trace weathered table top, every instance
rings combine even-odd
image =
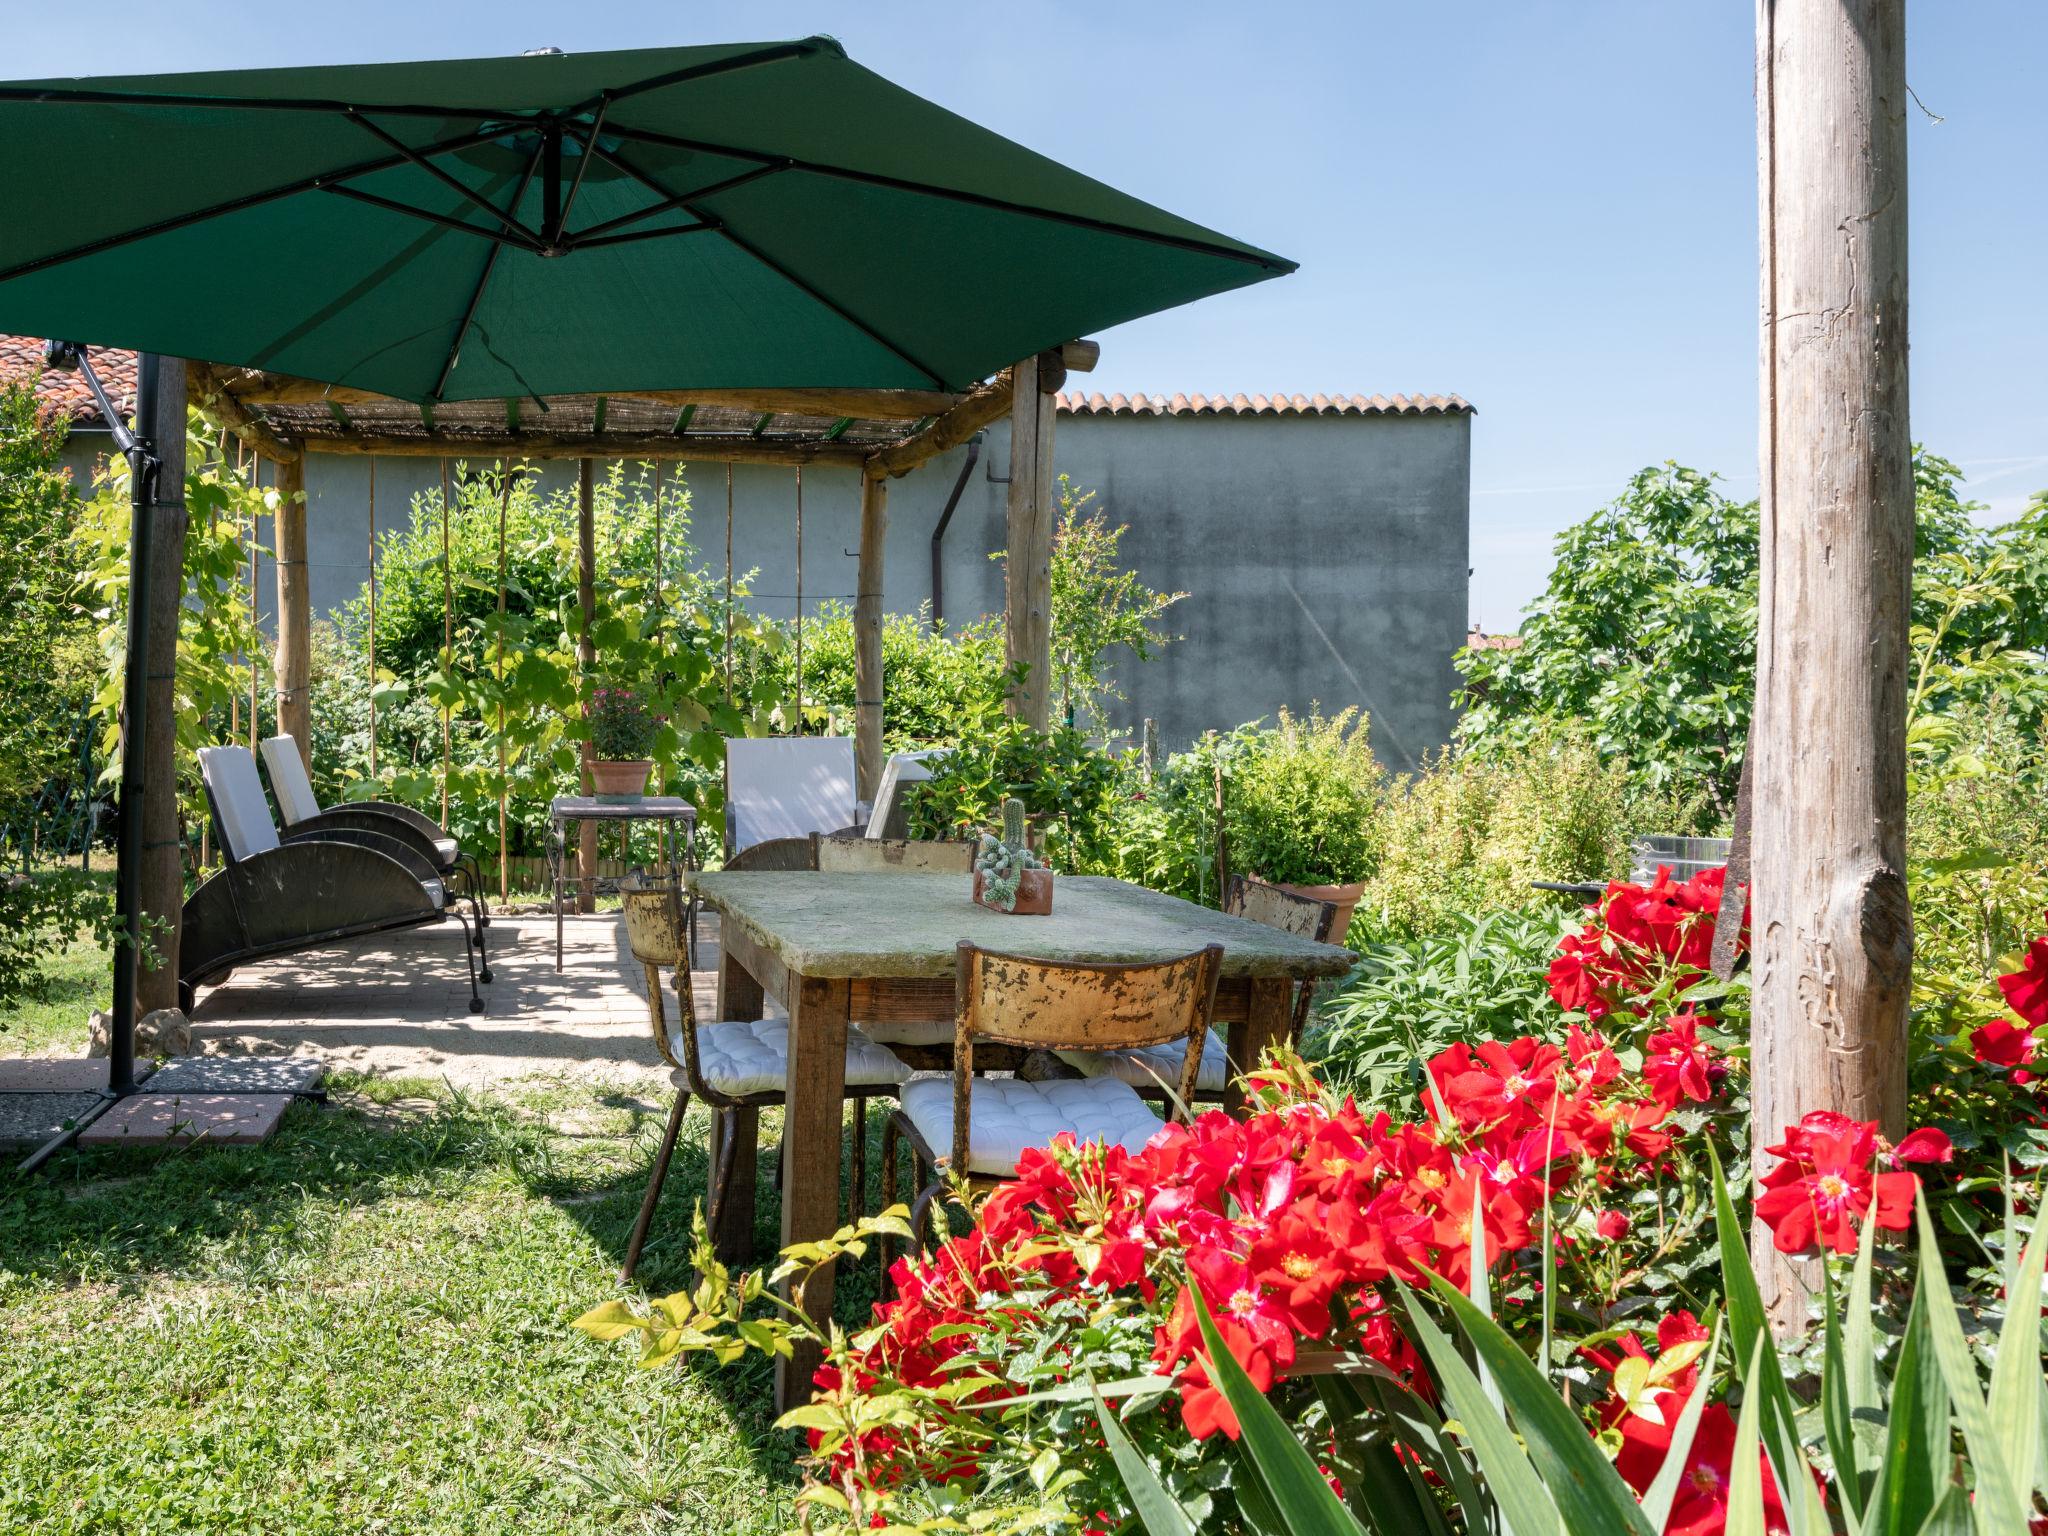
[[[625,797],[565,797],[554,798],[550,806],[550,816],[557,821],[616,819],[683,820],[694,823],[697,813],[693,803],[680,797],[629,796]]]
[[[991,911],[971,901],[968,878],[955,874],[764,872],[717,872],[694,877],[701,898],[793,972],[816,977],[944,977],[954,974],[956,944],[964,938],[986,947],[1054,961],[1154,961],[1183,955],[1213,942],[1224,945],[1221,973],[1226,977],[1328,977],[1347,971],[1356,959],[1350,952],[1106,877],[1058,876],[1050,915],[1020,916]]]

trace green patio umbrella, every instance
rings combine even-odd
[[[630,390],[764,386],[963,388],[1018,359],[1108,325],[1289,272],[1294,264],[1180,218],[1055,163],[905,91],[849,60],[832,39],[591,54],[25,82],[0,85],[0,329],[281,372],[423,402]]]
[[[720,387],[964,388],[1006,365],[1099,328],[1291,271],[1292,263],[1177,217],[1065,168],[902,90],[850,61],[835,41],[803,41],[582,55],[40,81],[0,85],[0,330],[268,370],[421,402]],[[118,876],[111,1093],[130,1092],[138,922],[149,507],[158,499],[152,447],[117,434],[135,469]],[[149,418],[156,371],[143,368],[140,420]]]

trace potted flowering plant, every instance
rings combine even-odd
[[[614,686],[600,686],[593,691],[586,717],[592,757],[589,767],[594,791],[601,796],[626,797],[641,794],[653,765],[651,753],[659,723],[632,689]]]

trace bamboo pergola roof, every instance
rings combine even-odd
[[[905,473],[1008,413],[1011,399],[1008,370],[965,393],[916,390],[758,389],[668,391],[475,401],[427,405],[275,374],[218,368],[196,362],[187,370],[192,404],[268,456],[289,461],[306,452],[453,457],[682,459],[705,463],[840,464],[877,478]]]

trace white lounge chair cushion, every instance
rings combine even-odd
[[[1151,1046],[1097,1052],[1064,1050],[1055,1052],[1058,1058],[1090,1078],[1112,1076],[1142,1090],[1158,1090],[1162,1078],[1166,1086],[1178,1094],[1184,1062],[1184,1046],[1177,1041]],[[1227,1086],[1227,1048],[1221,1031],[1209,1031],[1198,1070],[1198,1092],[1221,1092]]]
[[[427,879],[420,882],[435,910],[443,910],[446,904],[446,892],[443,883],[438,879]]]
[[[787,1019],[706,1023],[698,1025],[698,1057],[705,1084],[716,1092],[735,1097],[784,1091],[787,1085],[789,1052]],[[849,1028],[844,1081],[848,1087],[884,1087],[904,1083],[912,1071],[892,1053],[854,1028]],[[669,1024],[669,1046],[677,1061],[686,1059],[679,1024]],[[678,1068],[671,1076],[677,1088],[691,1088],[686,1072]]]
[[[444,866],[452,865],[456,859],[459,852],[459,845],[455,839],[437,838],[434,843],[438,863]]]
[[[909,1021],[863,1021],[859,1026],[869,1039],[884,1045],[897,1046],[951,1046],[955,1037],[955,1024],[949,1020],[913,1020]]]
[[[294,739],[289,734],[264,739],[261,744],[265,764],[281,815],[288,826],[318,815],[321,809]]]
[[[740,738],[727,741],[728,808],[731,819],[734,853],[764,841],[837,831],[850,825],[856,818],[855,757],[852,738],[828,737]]]
[[[200,748],[198,754],[202,774],[216,811],[228,855],[237,862],[280,847],[280,839],[266,799],[253,755],[243,746]]]
[[[1113,1077],[1029,1082],[1013,1078],[975,1078],[970,1089],[969,1172],[998,1176],[1012,1175],[1023,1150],[1046,1145],[1061,1132],[1070,1132],[1077,1141],[1116,1144],[1137,1152],[1165,1122],[1129,1085]],[[921,1078],[905,1083],[900,1091],[903,1110],[930,1150],[942,1160],[950,1157],[953,1145],[954,1080],[949,1076]]]

